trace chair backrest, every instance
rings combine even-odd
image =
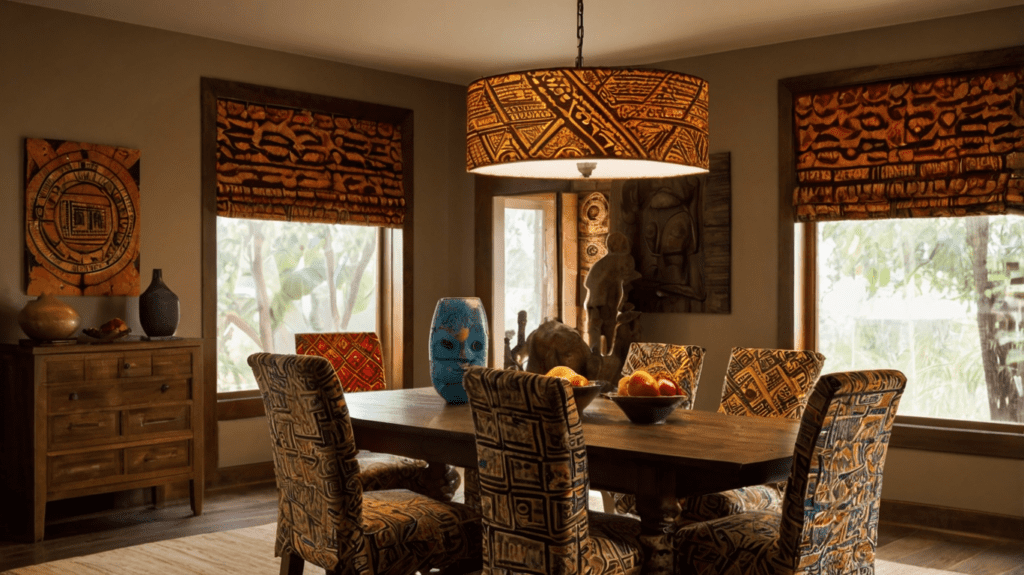
[[[797,573],[859,573],[861,568],[873,567],[876,542],[883,469],[891,428],[907,380],[902,373],[894,369],[826,374],[821,377],[810,395],[802,418],[794,452],[794,458],[782,507],[782,518],[775,556],[780,572]]]
[[[295,333],[296,353],[300,355],[314,355],[326,358],[333,368],[345,392],[352,392],[387,389],[381,344],[376,332],[353,332],[351,333]]]
[[[670,344],[642,342],[635,342],[630,345],[621,375],[626,376],[640,369],[655,374],[661,372],[668,373],[688,397],[679,407],[690,410],[693,405],[702,367],[705,351],[703,347],[692,345],[685,346]]]
[[[807,396],[818,379],[826,358],[818,352],[806,350],[743,348],[732,348],[725,378],[719,412],[728,414],[799,419],[803,412]]]
[[[341,563],[350,564],[365,548],[362,526],[362,488],[358,476],[357,451],[344,394],[328,361],[320,357],[258,353],[248,357],[264,401],[273,444],[273,456],[279,496],[277,555],[292,552],[329,570]]]
[[[588,535],[587,502],[589,487],[586,453],[581,422],[570,385],[566,380],[527,372],[471,367],[466,370],[463,381],[472,410],[476,435],[483,533],[483,552],[485,572],[503,570],[519,573],[589,573],[590,539]]]

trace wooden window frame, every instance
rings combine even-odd
[[[327,112],[400,125],[402,130],[403,180],[405,208],[400,244],[388,228],[379,228],[379,280],[381,284],[378,324],[389,378],[398,387],[412,387],[411,379],[404,376],[412,373],[412,354],[402,352],[412,347],[413,297],[413,225],[414,203],[413,111],[402,108],[210,78],[201,78],[201,195],[202,199],[201,296],[202,339],[208,353],[204,354],[205,407],[203,417],[207,482],[217,478],[219,451],[218,421],[261,417],[266,414],[258,390],[219,393],[217,389],[216,320],[217,285],[216,186],[216,100],[226,98],[265,104]]]
[[[965,72],[1018,65],[1024,58],[1024,46],[817,74],[778,80],[779,159],[777,340],[780,348],[818,349],[817,287],[816,282],[817,231],[815,222],[796,224],[792,193],[797,184],[794,151],[793,94],[838,87],[922,76]],[[1024,424],[967,421],[897,415],[890,443],[890,447],[1016,459],[1024,459]]]

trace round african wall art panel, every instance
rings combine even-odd
[[[139,295],[139,262],[140,225],[139,218],[139,150],[76,142],[26,138],[26,259],[28,295],[56,294],[66,295]]]

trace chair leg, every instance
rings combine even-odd
[[[285,552],[281,558],[281,562],[280,575],[302,575],[304,570],[304,560],[296,554],[291,552]]]

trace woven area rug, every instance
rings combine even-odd
[[[273,556],[275,523],[259,526],[156,542],[22,568],[4,572],[9,575],[273,575],[279,573],[280,561]],[[941,575],[949,572],[877,560],[876,575]],[[324,575],[324,570],[307,563],[304,573],[308,575]]]

